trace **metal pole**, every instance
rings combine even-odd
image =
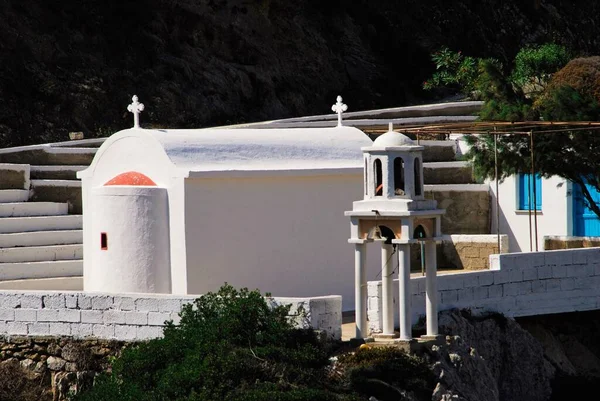
[[[426,275],[425,274],[425,254],[424,243],[423,241],[419,241],[420,245],[421,257],[421,266],[422,276]]]
[[[498,161],[497,138],[497,133],[495,132],[494,135],[494,142],[495,164],[495,178],[496,200],[496,226],[497,241],[498,253],[501,253],[500,246],[500,239],[499,216],[499,193],[498,170]],[[494,129],[496,131],[497,129],[495,126]]]
[[[537,203],[536,194],[535,181],[533,181],[533,205],[534,213],[535,235],[535,247],[536,253],[538,250],[538,237],[537,214]],[[535,180],[535,175],[534,152],[534,144],[533,131],[530,131],[530,137],[531,159],[531,180],[529,181]]]

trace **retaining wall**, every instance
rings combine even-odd
[[[490,261],[491,270],[438,275],[438,300],[441,310],[456,308],[467,308],[476,312],[495,311],[511,317],[528,316],[600,309],[600,248],[581,249],[492,255]],[[368,282],[368,316],[370,329],[374,332],[381,332],[381,281]],[[413,322],[425,314],[425,277],[418,276],[411,279]],[[398,286],[396,281],[394,288],[394,305],[398,305]],[[396,307],[395,320],[398,323],[398,311]]]
[[[581,248],[600,247],[600,237],[585,237],[563,236],[544,236],[543,241],[543,246],[544,250],[574,249]]]
[[[0,336],[49,336],[128,341],[141,341],[162,336],[162,330],[165,321],[171,320],[177,325],[182,305],[192,303],[198,296],[153,295],[149,294],[125,294],[121,295],[97,293],[36,291],[0,291]],[[303,327],[310,326],[317,330],[322,330],[335,339],[341,338],[341,295],[309,298],[269,298],[273,304],[291,304],[291,313],[302,307],[306,313],[306,319],[296,321],[297,325]]]

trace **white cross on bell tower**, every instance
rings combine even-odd
[[[337,96],[337,100],[336,104],[332,105],[332,111],[338,114],[338,123],[337,127],[342,127],[342,113],[346,111],[348,107],[346,104],[342,103],[342,98],[341,96]]]
[[[127,110],[132,113],[133,113],[134,117],[134,124],[133,128],[140,128],[139,121],[139,115],[144,109],[144,104],[138,102],[138,98],[136,94],[132,98],[132,102],[129,106],[128,104]]]

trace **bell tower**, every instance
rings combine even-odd
[[[394,338],[393,281],[394,266],[398,266],[399,292],[400,340],[411,340],[410,244],[425,241],[426,277],[426,306],[427,336],[438,335],[436,272],[437,274],[436,243],[442,240],[441,217],[446,211],[437,208],[437,200],[425,199],[423,184],[423,148],[405,135],[394,131],[391,123],[389,131],[378,137],[371,146],[362,148],[364,161],[364,199],[353,202],[353,210],[344,213],[351,219],[351,235],[349,241],[355,248],[355,286],[356,338],[368,337],[366,306],[366,244],[373,242],[381,242],[383,331],[380,337]]]

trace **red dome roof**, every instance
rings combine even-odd
[[[151,179],[145,175],[134,171],[130,171],[118,175],[110,180],[103,185],[106,186],[156,186],[156,183]]]

